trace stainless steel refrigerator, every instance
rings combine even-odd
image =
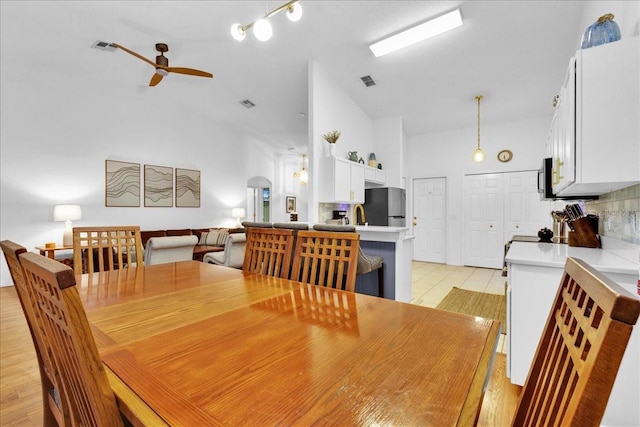
[[[373,188],[365,189],[365,200],[364,207],[366,220],[369,225],[390,226],[394,226],[405,227],[405,216],[406,194],[404,189],[389,187],[382,187],[380,188]]]

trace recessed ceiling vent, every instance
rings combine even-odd
[[[255,107],[255,105],[254,103],[247,99],[244,100],[239,103],[243,105],[243,106],[247,108],[251,108]]]
[[[107,51],[111,51],[112,52],[116,50],[117,48],[114,44],[106,42],[101,41],[97,41],[91,46],[94,48]]]
[[[366,87],[368,87],[376,85],[375,81],[373,80],[371,76],[367,75],[362,77],[361,78],[362,82],[364,83]]]

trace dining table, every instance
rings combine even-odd
[[[294,425],[389,426],[439,426],[472,425],[477,419],[491,369],[500,330],[499,321],[430,308],[194,261],[149,265],[76,276],[77,286],[101,357],[121,411],[133,425],[208,426],[290,426]]]

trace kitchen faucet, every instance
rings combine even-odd
[[[363,205],[358,203],[354,205],[353,212],[353,217],[354,225],[358,225],[367,223],[366,222],[365,213]],[[358,211],[359,211],[361,215],[361,222],[358,221]]]

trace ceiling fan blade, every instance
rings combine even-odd
[[[157,74],[159,73],[154,73],[150,81],[149,86],[155,86],[163,79],[163,75]]]
[[[143,56],[122,46],[115,43],[112,43],[113,45],[122,50],[146,62],[151,65],[155,68],[156,64]]]
[[[171,72],[190,75],[204,77],[212,78],[213,74],[203,71],[189,68],[179,67],[168,67],[165,69],[169,72]]]

